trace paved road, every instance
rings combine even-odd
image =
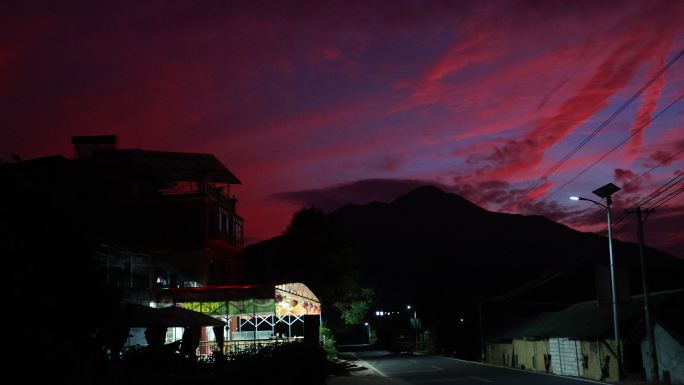
[[[446,385],[450,384],[465,385],[503,384],[518,385],[587,385],[593,383],[600,384],[599,382],[549,375],[478,364],[444,357],[427,355],[397,356],[381,351],[373,351],[369,352],[357,352],[356,356],[374,368],[381,374],[404,384],[423,385]]]

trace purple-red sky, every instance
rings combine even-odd
[[[678,61],[625,110],[526,199],[517,196],[603,122],[684,48],[684,1],[485,1],[389,1],[285,2],[176,1],[92,2],[3,2],[0,11],[0,157],[7,160],[13,152],[27,159],[59,153],[71,156],[71,135],[117,134],[121,147],[213,153],[244,182],[236,189],[250,242],[281,234],[295,209],[312,203],[331,210],[346,202],[387,201],[421,183],[435,183],[490,209],[544,215],[582,230],[600,230],[606,221],[602,212],[592,205],[568,201],[570,195],[592,196],[590,191],[610,181],[621,185],[663,163],[616,194],[617,207],[633,204],[684,170],[684,100],[677,103],[651,123],[650,119],[684,93],[684,58]],[[661,205],[645,224],[647,242],[684,258],[684,193]],[[633,133],[628,142],[565,187],[566,182]],[[630,237],[635,227],[628,218],[620,223],[619,236]],[[681,179],[660,198],[683,188]]]

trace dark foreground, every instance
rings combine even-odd
[[[288,343],[228,356],[211,357],[206,360],[184,357],[176,351],[165,348],[156,350],[148,348],[126,354],[123,359],[113,360],[94,354],[85,358],[83,364],[75,365],[54,365],[61,361],[54,359],[42,365],[22,370],[22,378],[32,380],[47,376],[55,383],[114,385],[154,384],[175,385],[186,385],[191,384],[204,385],[238,383],[290,385],[311,384],[324,385],[327,376],[335,372],[336,368],[326,357],[325,351],[321,348],[300,343]]]

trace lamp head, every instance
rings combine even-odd
[[[575,201],[579,201],[580,199],[580,197],[576,196],[572,196],[568,199]]]

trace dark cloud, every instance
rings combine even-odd
[[[397,157],[389,156],[384,156],[376,160],[374,160],[369,163],[369,167],[374,170],[387,172],[396,171],[400,169],[405,162],[403,159]]]
[[[523,191],[522,189],[513,189],[508,182],[500,180],[488,180],[480,181],[461,176],[457,176],[453,178],[454,186],[453,191],[471,201],[483,207],[502,206],[510,203],[516,199]]]
[[[390,202],[399,196],[424,185],[433,185],[445,191],[450,191],[449,187],[433,181],[406,179],[368,179],[339,184],[327,188],[274,193],[272,198],[302,206],[315,206],[327,211],[334,210],[347,204],[364,204],[372,202]]]
[[[614,177],[616,181],[620,183],[625,193],[633,193],[637,192],[641,189],[641,185],[639,180],[636,179],[640,176],[635,173],[629,170],[617,168],[618,169],[614,169]]]
[[[665,166],[670,164],[683,156],[684,152],[684,139],[675,142],[665,148],[660,148],[650,154],[647,161],[643,165],[647,167],[652,167],[656,165],[661,164]]]

